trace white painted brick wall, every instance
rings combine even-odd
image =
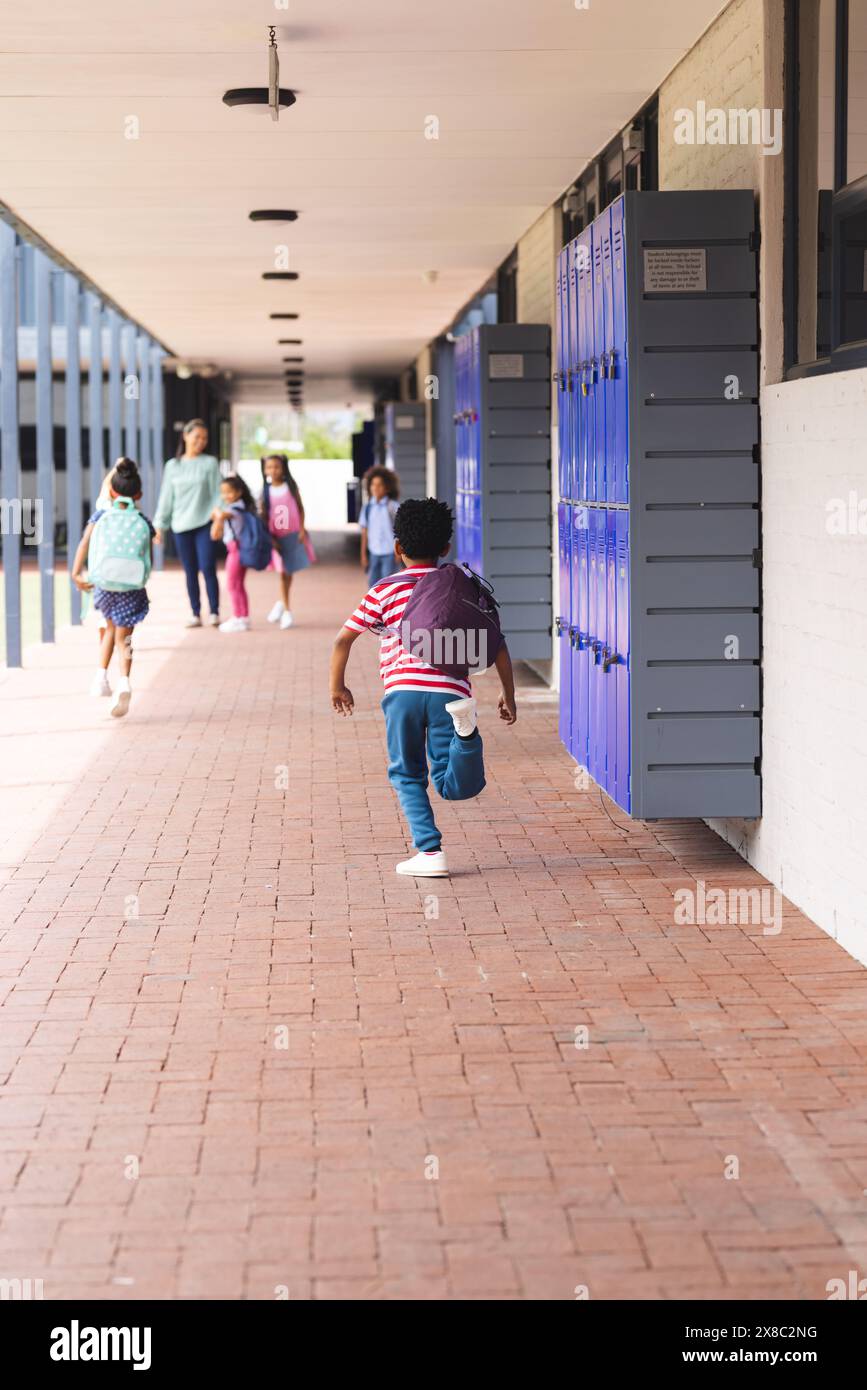
[[[695,110],[697,100],[704,100],[707,107],[747,109],[763,106],[763,0],[734,0],[661,85],[659,99],[659,189],[686,189],[759,188],[761,175],[760,162],[764,157],[756,146],[731,145],[679,145],[674,142],[675,113],[679,107]]]
[[[828,533],[828,501],[855,493],[867,503],[867,369],[779,384],[762,392],[764,719],[763,748],[763,816],[760,822],[716,821],[710,824],[820,926],[867,964],[867,535],[837,536]]]
[[[556,256],[558,249],[559,209],[552,205],[533,225],[518,243],[517,304],[517,320],[523,323],[545,323],[553,326],[555,310],[555,284]]]

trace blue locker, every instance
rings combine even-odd
[[[588,669],[589,687],[588,709],[589,715],[588,748],[588,770],[600,786],[606,786],[607,772],[607,727],[605,698],[606,694],[605,675],[603,670],[605,639],[607,627],[606,546],[606,511],[600,508],[589,508],[589,535],[590,643]]]
[[[628,333],[625,229],[623,200],[619,199],[610,207],[610,286],[608,296],[610,300],[608,342],[606,417],[606,450],[611,463],[612,481],[609,490],[609,500],[618,504],[628,503],[629,420],[628,415]]]
[[[606,590],[606,636],[603,651],[602,678],[606,733],[605,738],[606,756],[604,788],[613,798],[616,794],[618,714],[617,657],[617,520],[620,513],[611,507],[606,513],[606,547],[605,568]]]
[[[565,448],[561,456],[561,481],[562,495],[570,500],[574,497],[575,462],[574,457],[575,442],[574,431],[574,386],[571,373],[573,334],[573,297],[570,279],[570,253],[568,247],[561,252],[562,337],[561,390],[560,397],[563,403],[563,437]]]
[[[610,253],[610,208],[607,208],[594,222],[592,293],[592,357],[591,392],[593,403],[593,416],[589,439],[591,461],[588,467],[591,499],[603,503],[609,500],[607,490],[605,395],[606,341],[605,262]]]
[[[559,252],[557,260],[556,301],[556,368],[558,435],[558,484],[560,500],[571,499],[571,469],[570,424],[567,406],[566,374],[568,361],[569,308],[568,285],[568,268],[569,252],[567,247]]]
[[[562,618],[571,628],[571,681],[565,679],[566,656],[561,647],[561,736],[574,757],[626,812],[639,816],[756,816],[762,807],[759,670],[709,671],[696,657],[715,653],[720,615],[735,607],[749,613],[755,638],[751,652],[759,653],[759,578],[752,560],[756,540],[758,411],[739,410],[723,421],[708,384],[715,353],[730,352],[754,382],[757,359],[755,204],[746,190],[689,192],[626,192],[565,248],[557,267],[559,470],[561,498],[572,502],[571,524],[559,513]],[[675,261],[684,247],[703,277],[687,296],[656,276],[670,252]],[[629,473],[633,456],[649,463]],[[630,373],[640,373],[630,393]]]
[[[572,508],[569,503],[561,501],[558,505],[559,606],[559,613],[556,624],[558,642],[560,679],[559,718],[559,732],[561,740],[571,753],[573,741],[572,730],[572,667],[573,651],[571,643],[572,581],[571,555],[572,545]]]
[[[592,395],[588,380],[588,348],[588,327],[592,314],[593,280],[592,248],[593,242],[593,227],[589,227],[571,243],[570,308],[572,355],[571,366],[572,460],[572,497],[577,502],[585,502],[588,497],[588,440],[589,422],[592,416]]]
[[[615,514],[617,521],[616,558],[616,635],[617,663],[613,671],[617,688],[617,720],[616,761],[617,769],[614,796],[619,805],[629,813],[631,809],[631,785],[630,776],[631,754],[630,721],[630,694],[629,565],[629,513],[619,509]]]
[[[589,641],[590,613],[589,562],[589,510],[583,506],[573,506],[572,511],[571,561],[572,565],[571,603],[572,682],[571,687],[571,753],[580,766],[588,768],[589,696]]]

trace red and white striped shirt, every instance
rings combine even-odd
[[[355,632],[373,631],[380,634],[380,672],[386,693],[403,690],[444,692],[459,697],[471,696],[470,682],[436,669],[403,648],[398,631],[381,632],[382,628],[399,629],[412,590],[416,581],[436,567],[430,566],[411,567],[377,582],[367,593],[344,626]]]

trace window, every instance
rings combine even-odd
[[[785,318],[787,367],[791,375],[867,364],[867,0],[788,0],[786,15],[786,147]]]
[[[517,323],[517,274],[518,264],[517,249],[515,249],[499,268],[497,275],[497,322],[502,323]]]
[[[584,171],[564,196],[562,207],[562,237],[564,245],[580,233],[607,206],[625,190],[658,188],[658,105],[655,97]]]

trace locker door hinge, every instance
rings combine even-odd
[[[761,548],[755,548],[752,553],[752,563],[754,568],[758,569],[762,569],[762,552]]]
[[[748,246],[750,251],[757,251],[760,249],[761,241],[760,229],[756,229],[750,233]]]
[[[754,771],[756,776],[760,777],[762,774],[762,760],[760,754],[754,758]]]
[[[752,454],[753,462],[759,465],[761,462],[761,446],[759,442],[755,442],[752,448]]]

